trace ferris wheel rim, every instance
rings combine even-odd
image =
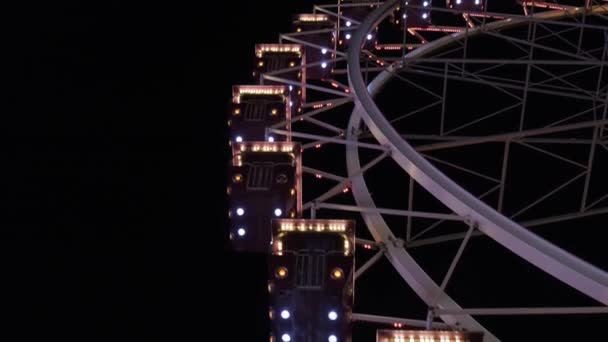
[[[353,35],[353,43],[348,53],[348,75],[355,105],[348,128],[347,139],[356,141],[357,137],[353,132],[359,127],[361,120],[365,121],[371,132],[378,141],[390,149],[392,158],[420,184],[456,213],[467,218],[488,236],[524,259],[568,285],[608,306],[608,274],[600,269],[548,242],[516,223],[508,219],[473,196],[442,173],[415,151],[393,128],[375,104],[371,94],[378,92],[391,77],[391,72],[399,67],[399,61],[380,73],[367,87],[364,82],[358,62],[361,51],[361,44],[366,33],[377,23],[385,17],[398,1],[392,0],[386,2],[367,17]],[[353,195],[358,205],[375,206],[368,189],[363,174],[355,175],[355,171],[361,168],[356,145],[347,145],[347,168],[350,176],[353,176]],[[376,213],[361,213],[375,239],[390,246],[394,241],[394,236],[380,215]],[[388,248],[385,254],[406,281],[413,274],[403,274],[410,257],[402,247]],[[455,33],[416,49],[404,58],[410,58],[432,52],[459,37],[463,37],[464,33]],[[556,10],[537,14],[537,18],[546,19],[557,19],[568,14],[577,14],[574,9],[570,11]],[[486,25],[493,25],[492,29],[504,29],[521,24],[524,20],[505,19]],[[428,303],[428,289],[418,289],[417,294]],[[594,12],[607,12],[604,8],[593,7]],[[454,317],[441,317],[448,322]],[[471,35],[474,30],[468,30],[467,34]],[[423,283],[418,280],[418,287]]]

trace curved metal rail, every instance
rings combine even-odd
[[[361,45],[368,31],[388,15],[397,4],[398,0],[391,0],[386,2],[367,17],[354,34],[347,58],[349,81],[356,104],[348,126],[347,140],[357,140],[357,132],[363,120],[377,140],[391,151],[392,158],[422,186],[453,211],[478,227],[482,232],[508,249],[561,281],[608,306],[608,274],[601,270],[552,244],[505,217],[469,193],[437,169],[409,145],[389,123],[371,98],[379,92],[396,70],[401,67],[402,61],[395,63],[382,72],[367,86],[362,76],[360,64]],[[441,292],[439,287],[417,264],[399,243],[380,214],[374,213],[361,213],[375,240],[383,242],[387,245],[386,255],[395,268],[423,301],[430,305],[438,298],[437,303],[438,308],[459,308],[458,304]],[[347,167],[353,183],[353,195],[359,206],[376,207],[362,175],[355,172],[361,168],[357,146],[353,144],[347,146]],[[482,33],[482,28],[478,27],[447,36],[425,45],[406,55],[405,59],[427,55],[465,38],[465,35],[473,36]],[[458,325],[471,330],[482,330],[486,332],[484,341],[499,341],[496,337],[486,330],[470,316],[441,315],[442,320],[451,325]],[[487,24],[486,28],[494,30],[504,29],[527,23],[526,19],[507,19]],[[576,15],[580,10],[574,8],[568,11],[549,11],[534,15],[535,19],[559,19],[568,15]],[[598,6],[591,9],[595,13],[608,13],[605,8]]]

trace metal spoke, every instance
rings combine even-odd
[[[555,308],[551,307],[545,307],[541,308],[481,308],[459,309],[437,309],[436,314],[473,315],[558,315],[569,314],[567,315],[576,314],[608,314],[608,307],[559,307]]]
[[[329,203],[318,201],[316,207],[319,209],[328,209],[353,212],[378,213],[388,215],[413,217],[457,221],[464,221],[465,219],[457,215],[453,214],[434,213],[428,212],[414,211],[394,209],[382,208],[372,207],[374,208]]]
[[[537,205],[543,201],[556,193],[560,191],[580,178],[586,174],[586,172],[583,172],[572,178],[558,187],[547,193],[534,201],[525,207],[521,209],[514,214],[509,217],[512,219],[520,215],[528,210],[533,207]]]
[[[438,163],[446,165],[458,170],[471,174],[476,176],[493,182],[499,183],[501,182],[500,180],[483,174],[469,169],[449,162],[440,159],[435,157],[430,156],[427,154],[422,154],[426,158],[430,160],[432,160]]]
[[[379,261],[384,254],[384,249],[382,248],[364,264],[355,271],[354,278],[356,280],[365,272],[377,262]]]

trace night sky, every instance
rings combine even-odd
[[[202,1],[175,2],[71,1],[31,3],[17,11],[7,37],[15,57],[9,65],[10,91],[4,96],[11,109],[3,113],[4,171],[0,186],[4,201],[0,225],[0,262],[2,327],[0,337],[13,332],[27,336],[112,340],[127,337],[142,339],[148,337],[207,341],[212,330],[229,331],[228,341],[264,341],[268,335],[265,289],[265,257],[236,255],[229,251],[226,229],[225,173],[228,161],[226,114],[233,84],[250,83],[254,43],[277,41],[278,33],[288,31],[291,14],[310,9],[314,2],[302,1],[221,1],[211,6]]]
[[[0,265],[3,293],[0,306],[3,317],[1,337],[13,329],[22,336],[67,337],[113,339],[128,337],[188,337],[188,340],[205,340],[211,329],[229,328],[234,339],[248,337],[251,342],[267,336],[264,316],[259,318],[259,281],[266,275],[263,258],[237,258],[227,251],[225,188],[223,184],[228,159],[227,130],[224,117],[234,83],[249,83],[255,39],[275,41],[280,28],[287,29],[294,2],[220,2],[209,7],[203,2],[41,1],[16,10],[9,33],[10,52],[16,52],[8,70],[11,81],[7,101],[12,110],[3,113],[4,151],[4,175],[0,182],[5,201],[0,230]]]

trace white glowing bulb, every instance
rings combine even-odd
[[[281,313],[281,318],[285,319],[289,319],[290,318],[290,314],[288,310],[282,310]]]
[[[322,54],[326,54],[327,53],[327,49],[325,48],[324,47],[321,51]]]
[[[367,40],[371,40],[373,38],[372,34],[368,34],[367,36]]]
[[[477,5],[481,4],[480,3],[480,0],[476,0],[475,3]]]
[[[291,336],[288,334],[286,333],[282,335],[282,341],[285,342],[290,342],[291,340]]]
[[[321,65],[322,68],[326,68],[327,67],[327,63],[325,62],[324,61]]]
[[[243,216],[245,212],[243,208],[237,208],[236,212],[238,216]]]
[[[334,335],[330,335],[328,339],[329,342],[337,342],[337,337]]]
[[[274,142],[275,141],[274,137],[270,136],[268,138],[268,142]]]
[[[346,34],[345,38],[348,40],[351,38],[351,34]]]
[[[456,0],[457,5],[458,4],[461,4],[462,0]]]
[[[289,106],[292,107],[293,105],[293,101],[290,101]]]
[[[330,311],[328,314],[328,318],[333,321],[335,321],[337,319],[338,315],[335,311]]]
[[[235,141],[240,143],[241,141],[242,143],[243,139],[241,136],[237,136],[235,139]]]
[[[428,18],[428,14],[427,13],[423,13],[422,16],[423,19],[427,19]]]
[[[347,21],[346,24],[347,27],[349,27],[353,24],[349,21]]]
[[[292,91],[293,90],[293,86],[291,85],[289,85],[289,90]]]
[[[242,237],[243,236],[246,234],[246,230],[244,228],[240,228],[237,230],[237,234]]]
[[[282,215],[282,210],[278,208],[277,207],[274,211],[275,216],[279,217],[280,216]]]
[[[424,7],[427,7],[429,5],[428,1],[424,1],[423,4]]]

